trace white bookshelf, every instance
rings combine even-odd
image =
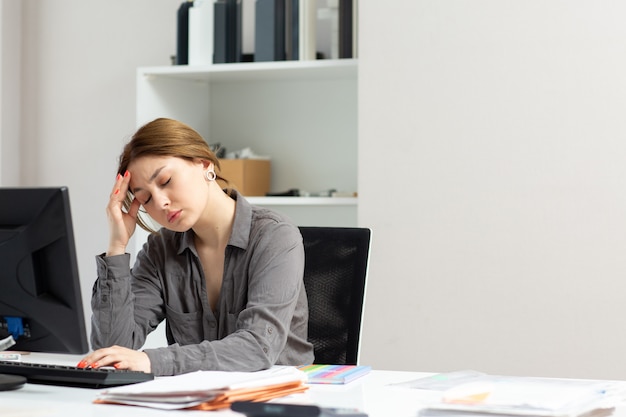
[[[157,117],[169,117],[183,121],[199,131],[209,143],[219,143],[230,151],[250,147],[257,154],[270,157],[272,164],[271,192],[280,192],[295,188],[312,193],[321,192],[331,189],[352,193],[357,191],[357,91],[358,63],[356,59],[243,63],[195,66],[142,67],[137,69],[137,124],[141,125]],[[357,197],[249,197],[251,203],[269,207],[287,214],[299,225],[324,225],[357,226]]]
[[[293,79],[297,80],[322,78],[342,78],[355,79],[357,72],[357,59],[343,59],[337,60],[286,61],[276,62],[230,63],[216,65],[198,66],[189,66],[185,65],[161,67],[143,67],[138,70],[144,76],[166,77],[204,82],[218,82],[251,80],[256,82],[266,80],[283,80]]]
[[[356,206],[358,202],[357,197],[280,197],[246,197],[252,204],[261,205],[291,206],[295,205],[316,206]]]

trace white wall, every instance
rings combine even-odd
[[[626,3],[621,1],[545,0],[508,1],[496,0],[396,0],[392,2],[361,1],[359,107],[359,222],[375,229],[363,342],[363,361],[380,368],[440,371],[469,368],[502,373],[626,378],[626,337],[622,331],[626,268],[626,150],[624,114],[626,95]],[[150,0],[85,2],[77,0],[23,0],[22,125],[21,184],[69,185],[86,304],[95,273],[93,256],[105,249],[107,236],[104,209],[122,144],[135,129],[135,66],[167,65],[174,50],[176,0]]]
[[[375,229],[363,342],[363,361],[379,368],[443,371],[468,368],[500,373],[615,378],[626,378],[626,334],[622,318],[626,317],[626,38],[626,3],[622,1],[552,0],[503,1],[499,0],[396,0],[392,3],[361,1],[359,96],[359,223]]]
[[[135,130],[135,68],[142,65],[170,65],[170,55],[175,53],[175,18],[179,0],[88,1],[74,0],[23,0],[22,136],[21,181],[22,185],[65,185],[69,186],[85,308],[90,318],[89,302],[92,284],[95,279],[95,255],[104,251],[108,242],[105,208],[116,175],[117,159],[124,143]]]
[[[21,5],[20,1],[0,0],[0,186],[14,186],[19,184],[19,160],[16,156],[20,153],[19,141],[20,131],[20,84],[21,62]]]

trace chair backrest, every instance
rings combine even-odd
[[[309,306],[309,340],[314,346],[315,364],[358,364],[359,349],[366,283],[371,234],[371,230],[367,228],[323,227],[299,227],[303,238],[305,254],[305,265],[304,280]]]

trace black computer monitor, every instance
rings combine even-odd
[[[88,346],[80,286],[68,190],[65,186],[45,188],[0,188],[0,334],[11,333],[16,342],[9,350],[60,353],[84,353],[88,351]],[[9,337],[2,340],[10,341]]]

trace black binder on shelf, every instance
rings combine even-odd
[[[353,4],[353,0],[339,0],[339,58],[351,58],[354,56],[353,51],[353,15],[354,11]]]
[[[285,48],[285,0],[257,0],[255,12],[255,61],[280,61],[286,59]]]
[[[299,60],[300,24],[299,26],[300,18],[300,10],[299,8],[300,0],[286,0],[285,9],[285,40],[286,60]]]
[[[176,51],[176,56],[175,61],[176,65],[188,65],[188,47],[189,25],[189,8],[193,6],[193,1],[189,0],[182,3],[179,7],[177,13],[177,28]]]
[[[242,37],[242,30],[241,26],[242,22],[241,12],[242,8],[241,0],[216,0],[214,7],[214,48],[213,63],[229,63],[241,61]]]
[[[233,36],[234,49],[233,56],[234,62],[242,62],[243,59],[242,54],[243,45],[242,47],[243,39],[243,22],[242,18],[243,8],[242,0],[233,0],[232,10],[234,23]]]
[[[213,63],[223,63],[227,62],[227,52],[228,48],[227,41],[227,21],[226,2],[218,0],[214,5],[214,40]]]

